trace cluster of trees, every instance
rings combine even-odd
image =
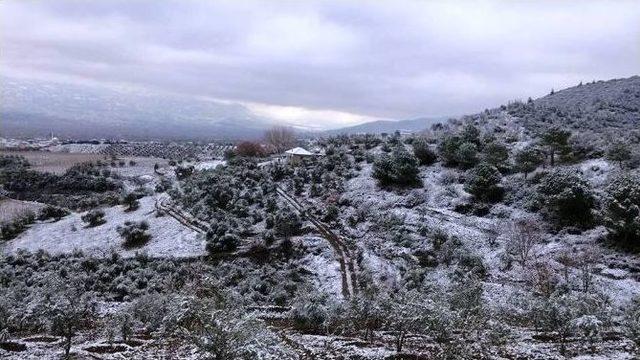
[[[134,335],[142,332],[177,340],[189,341],[203,352],[221,359],[228,359],[229,354],[255,354],[256,350],[278,355],[279,343],[267,330],[263,323],[252,316],[245,307],[259,305],[287,305],[300,290],[303,283],[309,283],[308,273],[296,259],[274,260],[268,264],[258,265],[245,258],[215,264],[186,262],[169,259],[151,259],[142,255],[125,259],[114,254],[106,258],[92,258],[79,253],[52,256],[43,251],[36,253],[20,252],[0,258],[0,332],[5,339],[16,335],[39,334],[47,333],[65,338],[60,345],[68,354],[76,336],[81,332],[91,332],[92,336],[104,336],[110,344],[131,341]],[[96,304],[103,302],[124,302],[107,313],[100,311]]]
[[[107,169],[100,169],[100,166],[90,163],[77,164],[68,169],[64,174],[60,175],[31,170],[28,163],[24,158],[13,156],[2,156],[0,158],[0,185],[15,198],[42,202],[61,207],[77,210],[82,210],[93,207],[99,204],[111,204],[117,201],[117,193],[122,187],[122,182]]]

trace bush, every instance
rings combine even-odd
[[[134,193],[128,193],[122,198],[122,203],[127,206],[126,212],[127,211],[134,211],[139,208],[138,195]]]
[[[495,142],[491,142],[484,147],[483,152],[483,158],[485,162],[496,167],[500,169],[506,167],[508,160],[509,156],[509,152],[506,146],[500,143]]]
[[[3,240],[10,240],[18,236],[18,235],[26,230],[28,225],[33,223],[35,219],[35,214],[31,211],[27,211],[17,216],[13,221],[7,223],[3,223],[0,227],[0,235]]]
[[[60,220],[62,218],[70,214],[70,212],[62,208],[54,206],[48,205],[46,207],[42,209],[38,219],[42,221],[47,220],[52,218],[56,221]]]
[[[542,212],[544,216],[558,227],[569,227],[574,226],[580,228],[587,228],[593,225],[593,217],[592,210],[595,204],[595,200],[592,194],[591,189],[587,182],[575,171],[565,170],[556,170],[543,177],[537,188],[542,206]]]
[[[467,142],[463,142],[458,148],[456,152],[456,161],[459,166],[463,169],[468,169],[474,166],[478,161],[478,153],[477,146],[473,143]]]
[[[485,163],[481,163],[467,173],[465,185],[465,190],[472,194],[476,200],[484,202],[495,202],[500,200],[503,194],[503,190],[500,186],[501,179],[501,175],[495,166]]]
[[[455,136],[447,136],[439,143],[438,148],[438,153],[445,165],[450,166],[456,166],[458,163],[458,149],[461,145],[461,141],[459,137]]]
[[[151,236],[145,232],[149,229],[149,224],[145,221],[136,222],[130,221],[126,221],[123,226],[118,226],[117,230],[120,235],[124,240],[123,245],[125,248],[140,247],[146,244],[150,240]]]
[[[81,218],[83,222],[87,223],[87,227],[95,227],[103,224],[107,222],[104,218],[105,214],[102,210],[99,210],[95,209],[88,212],[84,215]]]
[[[260,157],[264,156],[264,150],[261,144],[256,142],[247,141],[243,141],[236,146],[235,153],[237,156],[246,157]]]
[[[427,140],[423,137],[419,137],[414,139],[412,143],[413,151],[415,156],[418,160],[421,165],[430,165],[436,162],[437,156],[435,152],[431,149]]]
[[[606,209],[605,224],[608,230],[610,238],[615,241],[624,246],[636,248],[640,245],[640,175],[627,173],[618,176],[612,180],[606,188],[607,199],[606,200]]]
[[[277,213],[274,220],[274,233],[279,236],[282,236],[286,238],[297,235],[301,232],[302,222],[299,216],[295,213],[285,208]]]
[[[606,156],[609,160],[618,162],[622,168],[624,162],[630,160],[632,155],[631,150],[626,143],[618,142],[614,142],[607,150]]]
[[[419,171],[416,157],[406,151],[403,146],[397,146],[390,155],[381,155],[374,163],[372,176],[377,179],[380,186],[389,186],[393,185],[403,187],[416,187],[421,185],[421,181],[419,177]]]
[[[207,242],[206,249],[211,255],[222,252],[230,252],[235,251],[240,243],[240,238],[236,234],[232,233],[228,233],[221,235],[207,233]]]

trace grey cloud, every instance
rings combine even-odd
[[[582,81],[634,75],[640,71],[640,4],[634,1],[604,2],[415,2],[336,1],[310,2],[261,2],[239,1],[199,2],[171,1],[29,2],[7,1],[0,3],[0,38],[2,74],[11,76],[13,72],[73,77],[106,83],[122,83],[194,95],[239,101],[347,112],[375,117],[398,118],[466,113],[497,105],[512,99],[542,95],[551,89],[570,86]]]

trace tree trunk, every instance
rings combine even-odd
[[[402,351],[404,340],[405,335],[404,332],[400,332],[397,337],[396,342],[396,349],[398,353],[402,352]]]
[[[65,353],[65,358],[69,358],[70,351],[71,345],[71,341],[72,337],[71,335],[67,335],[66,337],[65,335],[65,345],[64,349]]]

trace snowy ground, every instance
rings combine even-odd
[[[155,176],[154,165],[157,164],[162,168],[168,166],[168,161],[164,159],[151,157],[123,157],[117,159],[124,160],[126,164],[123,167],[107,167],[113,172],[125,177]],[[131,166],[129,161],[134,161],[135,165]]]
[[[341,286],[342,283],[339,263],[336,260],[333,251],[326,240],[320,237],[314,236],[304,236],[301,239],[308,251],[303,260],[303,265],[307,267],[309,271],[314,272],[317,276],[317,285],[320,290],[339,299],[343,298]]]
[[[221,160],[208,160],[204,161],[200,161],[192,164],[196,170],[200,171],[213,169],[221,165],[225,165],[227,161]]]
[[[7,253],[13,253],[20,249],[24,249],[33,252],[42,249],[54,254],[71,252],[75,250],[81,250],[86,253],[98,256],[108,256],[113,250],[125,256],[134,256],[136,252],[140,253],[144,252],[153,257],[189,257],[203,255],[205,251],[205,244],[203,239],[199,238],[195,232],[185,227],[176,220],[169,216],[156,217],[155,208],[155,197],[140,198],[140,206],[136,211],[126,212],[122,206],[104,208],[106,223],[97,227],[87,228],[81,218],[82,213],[74,213],[56,222],[39,222],[35,224],[15,239],[5,243],[3,251]],[[126,250],[122,248],[122,239],[116,229],[126,221],[140,221],[145,219],[149,224],[149,232],[153,238],[143,247],[138,249]]]

